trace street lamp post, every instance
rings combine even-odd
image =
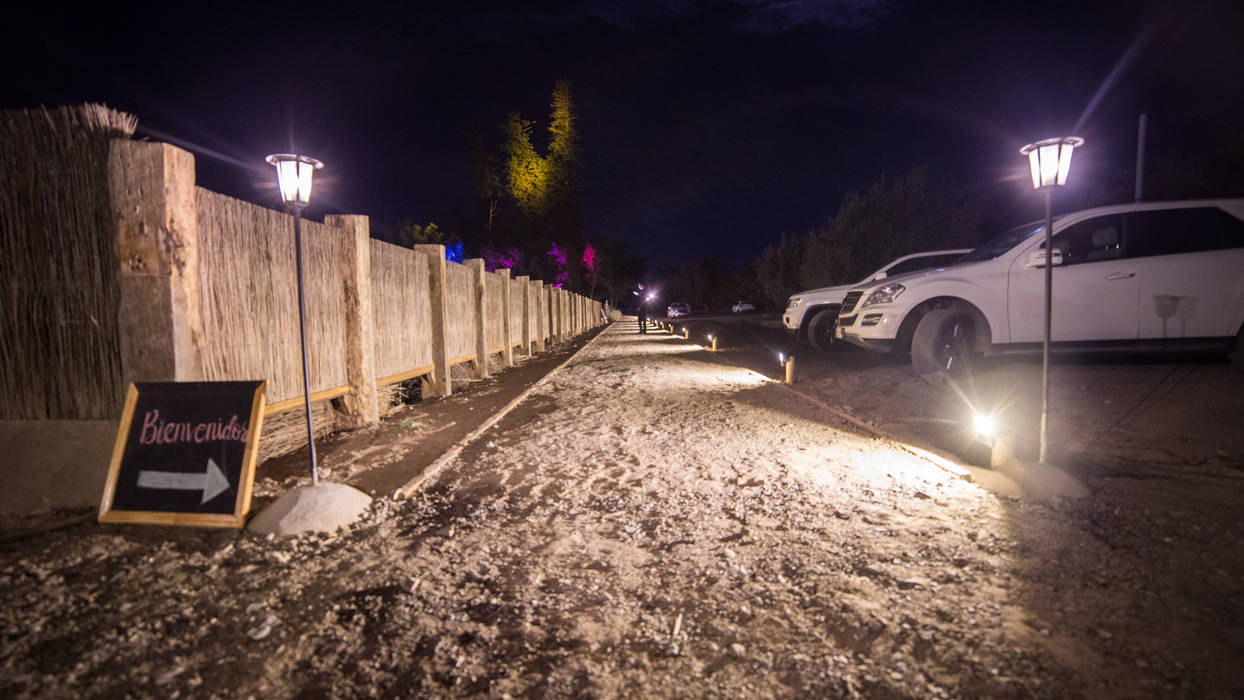
[[[1045,199],[1045,245],[1043,362],[1042,371],[1042,401],[1039,444],[1039,461],[1045,464],[1047,456],[1047,435],[1049,392],[1049,359],[1051,335],[1052,269],[1054,262],[1052,243],[1052,190],[1066,183],[1074,148],[1083,144],[1083,139],[1078,137],[1060,137],[1041,140],[1027,145],[1020,149],[1020,154],[1029,157],[1030,173],[1034,189],[1043,190]]]
[[[305,320],[305,307],[303,287],[300,222],[302,209],[308,204],[312,185],[313,171],[323,168],[323,163],[307,156],[292,154],[273,154],[266,157],[266,162],[276,167],[280,192],[284,203],[294,216],[294,226],[296,269],[304,393],[304,398],[310,458],[312,485],[318,485],[317,461],[314,440],[310,397]]]

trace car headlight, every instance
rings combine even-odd
[[[902,284],[894,283],[881,287],[870,294],[860,307],[861,309],[875,304],[882,304],[891,303],[906,289]]]
[[[788,305],[788,309],[797,307],[801,303],[802,297],[794,296],[789,298]]]

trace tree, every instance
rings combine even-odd
[[[480,132],[476,129],[472,133],[470,148],[473,187],[481,215],[478,220],[479,230],[489,239],[495,230],[499,201],[502,194],[501,180],[498,174],[498,167],[496,159],[489,151]]]
[[[509,113],[503,127],[504,142],[503,146],[506,162],[506,180],[507,192],[519,209],[528,214],[540,214],[546,201],[548,186],[548,170],[546,162],[535,150],[530,141],[529,134],[533,123],[524,119],[517,113]]]
[[[549,129],[550,135],[549,153],[546,160],[547,170],[546,218],[548,226],[554,235],[567,240],[579,238],[578,190],[579,186],[580,156],[579,136],[575,124],[577,117],[569,94],[569,81],[563,78],[557,81],[552,97]]]
[[[407,247],[412,247],[419,244],[448,244],[457,237],[443,230],[435,222],[430,222],[424,227],[407,220],[399,224],[397,239],[398,244]]]
[[[798,236],[782,234],[778,243],[767,246],[758,260],[754,263],[755,279],[766,301],[772,308],[784,309],[788,297],[795,292],[805,288],[801,283],[800,272],[807,246],[808,236]]]
[[[956,192],[933,181],[925,166],[917,166],[900,178],[883,177],[862,194],[850,191],[835,215],[824,228],[812,231],[809,235],[799,274],[800,288],[811,288],[853,282],[892,259],[910,253],[937,249],[970,246],[978,241],[981,217],[977,208]]]

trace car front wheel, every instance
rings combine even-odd
[[[947,308],[930,311],[919,322],[912,340],[911,357],[914,370],[925,379],[933,383],[940,383],[947,378],[957,379],[967,375],[974,350],[974,324],[971,315],[959,309]]]
[[[810,319],[807,332],[810,344],[819,351],[828,351],[831,347],[838,314],[838,310],[834,308],[820,310]]]

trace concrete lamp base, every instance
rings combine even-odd
[[[259,534],[296,535],[310,531],[331,533],[358,520],[372,500],[368,495],[344,484],[321,483],[316,486],[304,485],[287,492],[253,518],[247,526],[248,530]]]

